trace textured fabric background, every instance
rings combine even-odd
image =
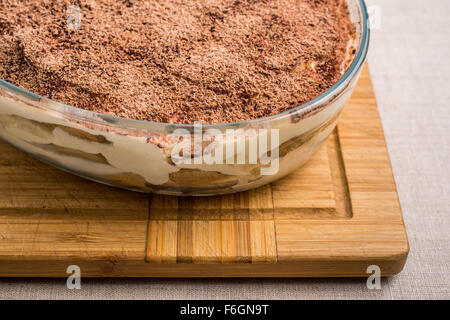
[[[0,279],[0,299],[96,299],[100,298],[125,299],[334,299],[399,299],[412,298],[417,299],[450,298],[450,89],[450,0],[367,0],[368,5],[377,5],[381,10],[381,29],[372,31],[372,38],[369,65],[375,89],[410,242],[411,250],[407,265],[401,274],[383,281],[381,290],[368,290],[363,279],[279,279],[262,280],[258,279],[234,280],[162,280],[144,279],[122,280],[82,280],[82,290],[67,290],[64,279]]]

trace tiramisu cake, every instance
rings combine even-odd
[[[348,4],[355,1],[335,0],[172,0],[83,0],[75,1],[53,0],[1,0],[0,5],[0,78],[33,94],[21,94],[4,83],[0,83],[0,136],[41,159],[86,177],[136,190],[178,194],[212,194],[238,191],[261,185],[279,178],[304,163],[326,138],[334,127],[340,110],[348,94],[338,93],[323,105],[307,111],[289,111],[316,98],[337,83],[352,62],[357,50],[357,25],[351,21]],[[272,174],[261,174],[261,168],[271,166],[267,161],[249,161],[249,152],[252,142],[261,140],[261,134],[276,129],[278,169]],[[195,132],[193,123],[200,127],[200,133],[213,126],[223,136],[200,140],[200,152],[194,142],[190,148],[190,162],[175,162],[173,150],[186,137],[174,134],[174,130],[181,128],[191,134]],[[214,142],[216,161],[219,147],[223,152],[223,161],[207,162],[194,160],[205,155],[205,147]],[[243,138],[245,155],[236,164],[241,148],[231,155],[226,152]],[[254,128],[243,137],[227,135],[225,130],[239,128],[243,129]],[[135,123],[105,115],[148,121]],[[275,151],[269,147],[268,156]],[[58,102],[78,108],[66,107]]]

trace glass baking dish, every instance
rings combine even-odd
[[[355,45],[357,50],[353,61],[338,83],[312,101],[274,116],[236,123],[204,125],[199,124],[189,125],[149,122],[123,118],[92,112],[63,104],[37,95],[0,80],[0,137],[14,146],[49,164],[82,177],[106,184],[138,191],[177,195],[210,195],[231,193],[258,187],[283,177],[303,165],[325,141],[336,125],[340,112],[353,91],[367,54],[369,39],[369,32],[367,11],[363,0],[348,0],[352,20],[356,26],[357,36]]]

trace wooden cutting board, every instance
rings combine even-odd
[[[134,193],[87,181],[44,164],[5,143],[0,141],[0,276],[67,276],[66,270],[69,265],[79,265],[82,276],[99,277],[307,277],[367,276],[367,266],[378,265],[384,277],[401,271],[405,263],[409,248],[397,194],[368,70],[365,68],[351,100],[346,107],[337,128],[325,145],[303,168],[280,181],[252,191],[217,197],[182,198]]]

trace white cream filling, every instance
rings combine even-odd
[[[78,126],[68,121],[47,115],[45,111],[41,111],[34,108],[0,96],[0,121],[2,115],[16,115],[23,118],[44,123],[57,124],[85,131],[91,134],[104,136],[112,144],[105,144],[86,140],[73,136],[57,127],[50,134],[37,126],[26,127],[14,124],[14,119],[8,123],[3,122],[0,126],[2,136],[18,146],[33,153],[54,159],[67,167],[96,176],[124,173],[133,173],[141,176],[150,183],[156,185],[163,184],[169,181],[169,174],[180,170],[169,164],[161,149],[150,143],[146,143],[146,138],[121,135],[103,131],[97,131]],[[112,166],[101,164],[75,157],[64,155],[59,155],[53,152],[46,151],[31,144],[31,143],[50,144],[94,154],[102,154]]]

